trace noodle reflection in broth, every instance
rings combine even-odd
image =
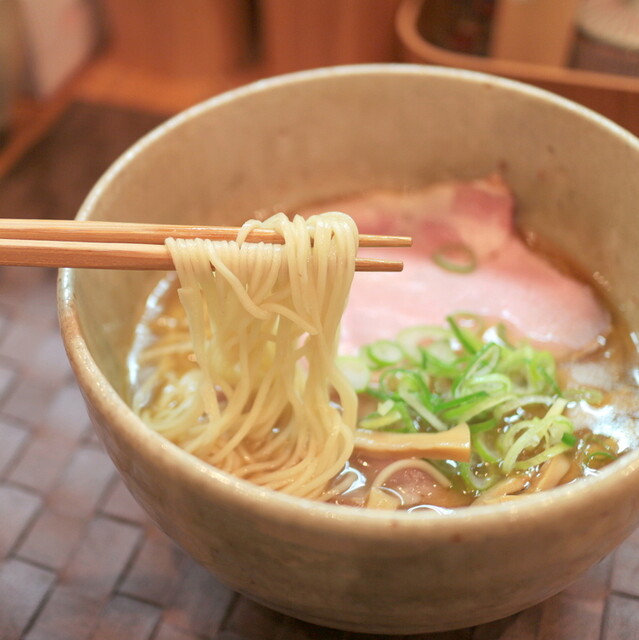
[[[148,355],[156,359],[151,373],[133,396],[133,407],[150,427],[187,451],[221,469],[259,485],[301,497],[327,500],[342,490],[328,483],[342,470],[352,452],[357,414],[357,395],[336,365],[340,323],[353,277],[358,241],[357,227],[351,218],[338,212],[303,218],[297,215],[292,221],[280,213],[263,222],[251,221],[244,225],[237,241],[167,240],[180,282],[179,298],[187,317],[190,339],[186,344],[173,343],[159,347]],[[257,226],[275,230],[286,239],[283,245],[245,242],[246,235]],[[169,354],[178,350],[193,351],[198,367],[175,373],[172,358],[162,358],[162,348]]]

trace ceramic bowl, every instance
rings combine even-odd
[[[112,166],[91,192],[78,214],[81,219],[235,225],[259,209],[287,208],[376,187],[413,187],[450,177],[473,178],[500,169],[517,195],[521,224],[559,245],[583,268],[608,283],[611,302],[621,310],[633,331],[639,330],[637,203],[639,199],[639,141],[610,122],[570,102],[522,84],[470,72],[408,65],[376,65],[322,69],[265,80],[216,97],[175,117],[139,141]],[[232,588],[273,609],[314,623],[351,630],[390,633],[416,633],[475,625],[512,614],[557,593],[621,542],[639,523],[639,453],[630,453],[593,478],[507,504],[464,509],[443,517],[434,513],[388,513],[314,503],[261,489],[203,464],[148,429],[127,407],[127,352],[142,303],[159,275],[154,273],[83,270],[61,272],[59,306],[64,342],[100,437],[131,492],[169,536]]]

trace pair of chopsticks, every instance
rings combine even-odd
[[[129,223],[94,221],[71,221],[0,219],[0,265],[139,270],[172,270],[174,266],[169,253],[164,244],[165,238],[202,238],[216,240],[235,240],[240,229],[236,227],[225,227]],[[412,239],[408,237],[366,235],[360,234],[359,247],[406,247],[411,245]],[[402,271],[403,262],[365,258],[356,258],[356,271]],[[284,239],[272,230],[256,229],[247,234],[247,242],[283,243]]]

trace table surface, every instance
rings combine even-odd
[[[128,493],[92,431],[83,402],[64,353],[57,326],[54,272],[40,269],[0,267],[0,640],[158,640],[363,639],[376,637],[336,631],[306,624],[273,612],[229,590],[191,560],[154,526]],[[79,106],[0,186],[0,214],[7,216],[65,217],[82,199],[91,182],[123,148],[156,122],[139,114]],[[428,640],[639,640],[639,531],[610,556],[563,593],[514,617],[475,628],[414,637]]]

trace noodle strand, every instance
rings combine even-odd
[[[335,492],[326,488],[344,467],[353,449],[358,397],[335,364],[340,324],[354,273],[358,234],[354,222],[342,213],[330,213],[305,219],[297,215],[292,221],[280,213],[263,222],[250,221],[244,225],[235,242],[171,239],[165,242],[172,256],[180,282],[179,297],[184,307],[197,367],[177,377],[163,347],[143,355],[152,372],[133,398],[133,406],[150,426],[186,450],[224,470],[263,486],[301,497],[329,499]],[[286,239],[283,245],[244,242],[247,234],[256,227],[273,229]],[[174,340],[184,352],[182,335]]]

